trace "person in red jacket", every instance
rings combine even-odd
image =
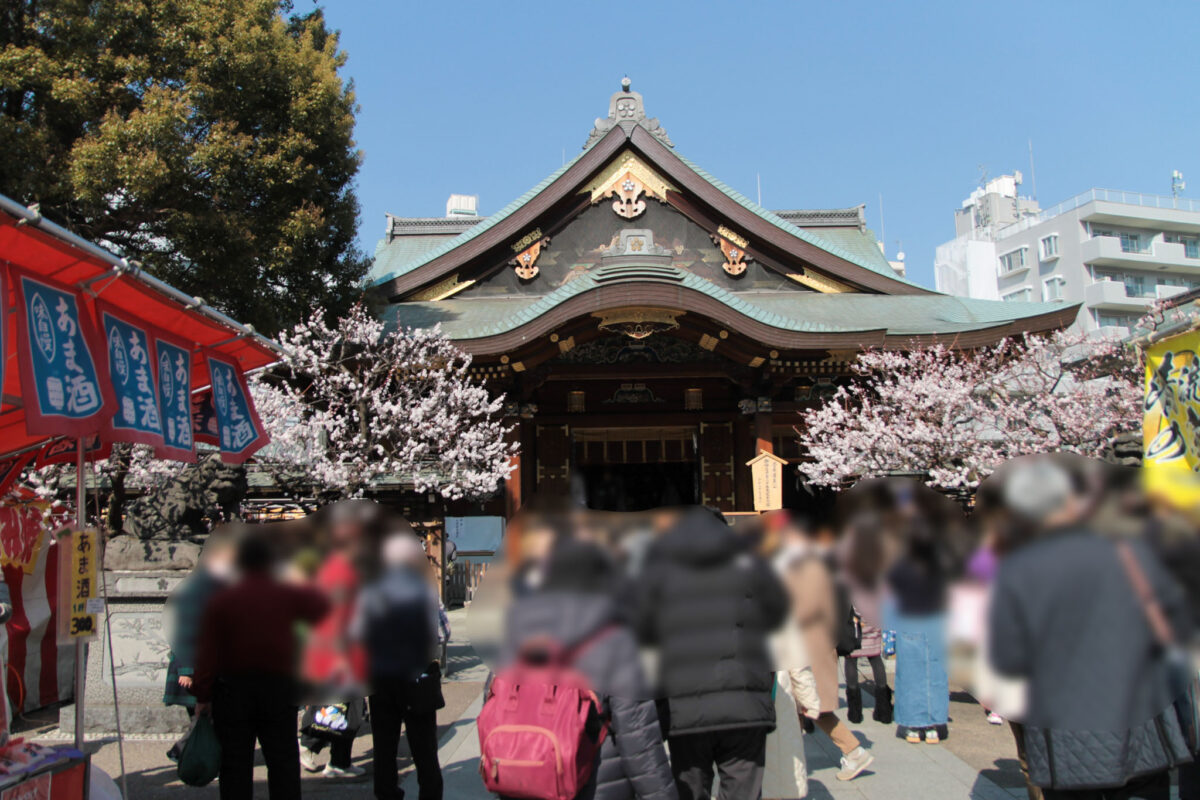
[[[305,713],[305,725],[320,704],[329,703],[362,703],[363,657],[360,644],[350,637],[349,632],[362,579],[362,572],[369,546],[367,539],[377,534],[375,529],[384,514],[377,504],[367,500],[349,500],[330,506],[326,511],[331,549],[316,573],[314,583],[331,601],[331,612],[310,631],[303,655],[302,675],[318,703]],[[366,771],[352,764],[353,730],[350,736],[331,739],[305,732],[301,738],[300,762],[311,773],[322,769],[316,757],[326,745],[330,744],[330,757],[322,775],[336,778],[361,777]]]
[[[239,543],[237,556],[238,582],[214,596],[202,619],[193,684],[198,714],[211,714],[221,747],[220,800],[249,800],[253,795],[253,761],[255,741],[259,742],[268,771],[269,796],[274,800],[293,800],[300,797],[300,771],[296,721],[297,709],[296,672],[298,650],[295,630],[297,623],[315,624],[328,614],[331,605],[324,595],[315,589],[284,584],[274,577],[272,551],[261,535],[245,534]]]

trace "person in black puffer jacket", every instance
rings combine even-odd
[[[715,762],[721,769],[720,797],[736,798],[760,797],[767,735],[776,725],[771,694],[774,669],[767,650],[767,636],[783,623],[788,613],[788,595],[772,569],[713,510],[689,508],[650,548],[641,582],[638,628],[644,639],[659,648],[659,689],[666,702],[665,720],[673,770],[682,800],[710,797]]]
[[[509,611],[502,663],[510,663],[526,641],[548,636],[567,649],[578,648],[574,667],[584,674],[600,698],[610,725],[592,781],[577,795],[576,800],[674,800],[678,797],[663,744],[655,703],[643,674],[635,637],[614,596],[618,585],[615,568],[605,551],[594,545],[561,538],[548,558],[541,587],[516,601]]]

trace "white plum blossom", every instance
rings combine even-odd
[[[264,373],[251,379],[251,392],[272,441],[255,459],[282,485],[305,484],[323,493],[354,497],[376,480],[399,480],[421,493],[434,492],[447,500],[480,499],[493,493],[512,471],[516,445],[508,440],[509,427],[502,422],[503,396],[492,397],[484,386],[469,375],[470,359],[436,328],[389,331],[360,304],[330,326],[320,311],[279,337],[285,357],[270,381]]]
[[[971,490],[1005,460],[1030,453],[1068,451],[1095,457],[1116,434],[1137,429],[1141,420],[1141,386],[1137,355],[1116,342],[1090,339],[1082,334],[1059,333],[1006,340],[994,346],[970,351],[955,350],[943,345],[909,350],[878,350],[861,353],[852,368],[856,380],[840,387],[821,405],[803,412],[797,435],[809,460],[799,468],[813,485],[840,486],[858,479],[898,473],[922,473],[932,487],[950,490]]]

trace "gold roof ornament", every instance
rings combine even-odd
[[[643,339],[655,334],[679,328],[678,318],[686,312],[680,310],[640,307],[630,307],[597,312],[593,312],[592,316],[599,319],[598,328],[603,331],[622,335],[635,339]]]
[[[627,152],[619,156],[597,175],[580,193],[590,193],[592,205],[603,199],[613,197],[613,211],[625,219],[634,219],[646,210],[644,197],[651,197],[665,203],[667,199],[667,191],[679,191],[633,153]]]

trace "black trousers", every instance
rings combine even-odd
[[[408,708],[410,684],[402,681],[375,681],[375,691],[369,697],[373,743],[374,794],[377,800],[401,800],[403,794],[399,786],[396,761],[402,725],[404,730],[417,774],[419,789],[419,800],[443,800],[443,782],[438,756],[436,712],[415,713]]]
[[[888,686],[885,666],[881,656],[870,656],[868,659],[877,691]],[[858,668],[859,658],[845,657],[844,662],[844,674],[847,690],[859,689],[859,679]]]
[[[1043,797],[1047,800],[1169,800],[1171,791],[1169,770],[1132,780],[1123,787],[1110,789],[1088,790],[1063,790],[1043,789]]]
[[[706,800],[710,798],[715,770],[720,777],[719,797],[741,800],[760,800],[764,771],[767,728],[747,728],[672,736],[668,739],[672,772],[678,789],[680,800]]]
[[[300,797],[300,774],[297,738],[297,710],[295,688],[288,680],[275,676],[224,678],[218,680],[213,697],[214,726],[221,745],[220,800],[251,800],[253,796],[253,766],[255,742],[261,747],[268,773],[268,787],[270,800],[293,800]]]
[[[1200,765],[1194,762],[1180,767],[1178,775],[1179,785],[1179,800],[1200,800]]]
[[[321,752],[326,745],[330,745],[330,766],[345,768],[351,766],[352,760],[353,739],[344,739],[330,740],[304,734],[300,738],[301,745],[315,753]],[[354,701],[361,703],[361,699]]]

